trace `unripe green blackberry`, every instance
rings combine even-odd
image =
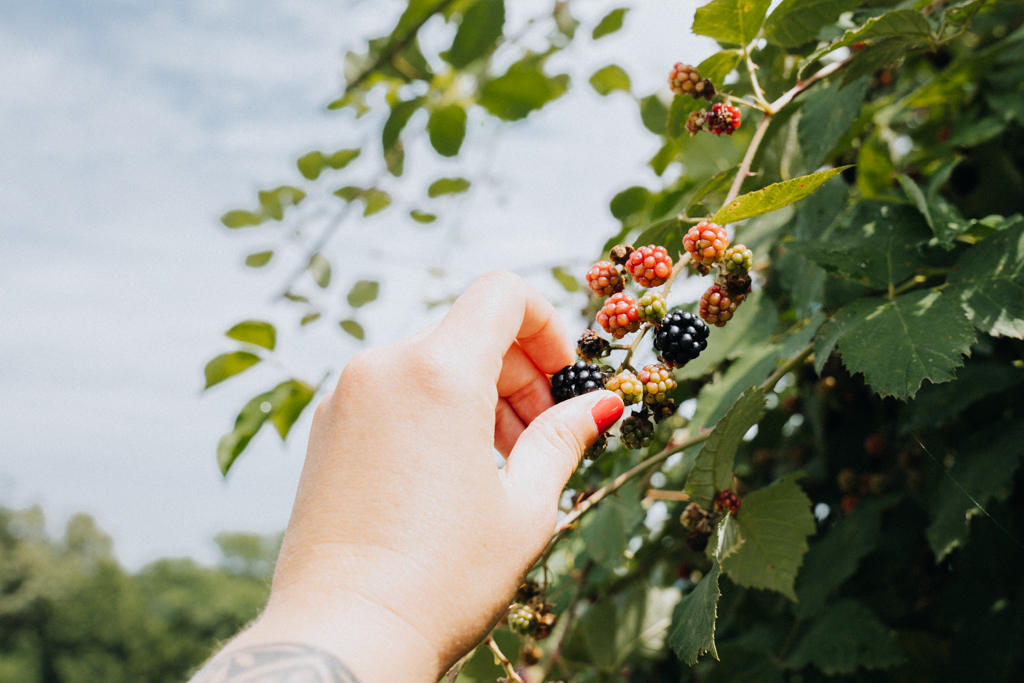
[[[648,291],[643,294],[637,302],[640,320],[644,322],[648,322],[656,324],[663,319],[667,312],[667,306],[665,298],[661,293]]]
[[[584,459],[593,461],[603,455],[606,450],[608,442],[608,436],[606,432],[601,434],[593,444],[584,451],[583,457]]]
[[[610,346],[609,342],[601,337],[593,329],[586,329],[579,339],[577,345],[577,352],[580,357],[589,362],[605,357],[610,353]]]
[[[551,392],[556,404],[577,396],[604,388],[606,379],[600,367],[595,364],[578,361],[572,365],[567,366],[553,376],[551,380],[552,387]]]
[[[671,370],[662,364],[653,364],[643,367],[638,374],[638,378],[643,384],[645,392],[643,397],[645,402],[652,404],[663,402],[667,400],[667,394],[676,388],[677,384]]]
[[[724,254],[723,259],[723,264],[729,273],[747,274],[751,270],[752,264],[752,251],[740,243],[727,249]]]
[[[622,399],[624,404],[627,405],[638,403],[644,399],[644,385],[639,378],[627,369],[607,380],[605,388],[616,393]]]
[[[530,606],[516,603],[510,606],[507,620],[510,630],[515,633],[526,636],[531,635],[535,630],[537,621],[536,616],[533,610]]]
[[[634,414],[622,421],[620,428],[620,438],[625,448],[633,450],[649,446],[654,433],[654,425],[647,419],[646,414]]]

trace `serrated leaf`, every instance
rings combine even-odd
[[[799,141],[808,169],[818,168],[848,131],[860,113],[861,106],[868,89],[868,79],[864,78],[845,87],[835,80],[827,87],[816,90],[802,107],[797,131]]]
[[[436,215],[418,210],[412,210],[410,213],[411,218],[417,222],[423,224],[428,224],[433,222],[438,219]]]
[[[798,669],[811,663],[827,675],[850,674],[858,668],[875,669],[889,669],[905,662],[906,658],[887,628],[867,607],[853,600],[841,600],[829,608],[822,616],[817,619],[795,648],[785,665],[789,668]]]
[[[375,300],[379,294],[379,283],[375,281],[365,280],[361,280],[356,282],[350,290],[347,296],[348,305],[354,308],[358,308],[366,304]]]
[[[467,191],[472,184],[466,178],[457,177],[455,178],[441,178],[431,184],[428,189],[428,196],[432,198],[444,195],[455,194],[459,194]]]
[[[581,534],[586,544],[586,553],[597,563],[610,570],[621,565],[628,538],[645,516],[640,504],[640,488],[634,479],[620,487],[616,496],[605,499],[582,529]]]
[[[205,383],[204,390],[237,374],[260,362],[260,357],[248,352],[240,351],[220,355],[214,358],[204,368]]]
[[[711,80],[713,84],[717,87],[723,86],[725,77],[736,68],[740,58],[740,55],[733,51],[722,51],[712,55],[700,63],[697,67],[698,72],[703,79]]]
[[[743,195],[721,209],[712,217],[712,222],[723,224],[742,220],[773,211],[793,203],[809,195],[849,166],[844,166],[770,185],[760,190]]]
[[[922,387],[913,401],[908,406],[908,411],[903,420],[903,431],[909,433],[929,427],[936,427],[957,416],[964,410],[981,399],[1003,391],[1024,382],[1024,370],[1008,367],[1005,363],[972,359],[956,372],[956,380],[940,384],[928,384]]]
[[[741,45],[749,43],[759,31],[770,4],[770,0],[711,0],[713,1],[697,9],[692,27],[693,33],[710,37],[720,42]]]
[[[432,146],[441,155],[447,157],[456,156],[461,148],[466,132],[467,115],[465,110],[457,104],[451,104],[433,110],[428,121],[427,129]]]
[[[898,174],[897,179],[907,196],[922,215],[934,234],[939,244],[951,248],[953,238],[971,227],[971,223],[964,220],[957,210],[939,195],[934,195],[930,201],[921,188],[909,177],[904,174]]]
[[[738,548],[722,561],[722,569],[737,584],[748,587],[776,590],[792,600],[797,601],[793,586],[804,555],[808,549],[807,537],[816,532],[815,518],[811,510],[811,501],[795,482],[803,473],[795,473],[750,494],[743,499],[737,518],[741,540]]]
[[[616,90],[630,91],[631,85],[629,77],[621,67],[613,64],[600,69],[592,75],[589,81],[592,86],[600,95],[605,96]]]
[[[803,60],[800,75],[803,76],[803,70],[826,54],[839,48],[874,39],[893,37],[902,37],[921,42],[931,39],[931,28],[928,21],[920,11],[911,9],[897,9],[869,19],[860,27],[848,30],[842,37],[829,45],[814,52]]]
[[[274,252],[272,251],[264,251],[250,254],[245,258],[245,265],[254,268],[259,268],[264,266],[272,259]]]
[[[505,9],[504,0],[477,0],[465,12],[452,44],[446,56],[446,60],[457,69],[462,69],[491,51],[502,34],[505,20]]]
[[[824,323],[819,330],[814,341],[814,368],[816,373],[820,375],[823,368],[829,357],[835,348],[836,344],[844,329],[832,319]]]
[[[816,39],[821,29],[835,22],[843,12],[850,10],[861,4],[860,0],[784,0],[771,14],[765,23],[765,36],[769,43],[784,47],[795,48]]]
[[[764,416],[766,396],[759,387],[749,387],[718,423],[699,451],[686,481],[685,490],[691,500],[706,508],[710,508],[715,495],[718,491],[731,489],[736,451],[746,432]]]
[[[365,339],[365,332],[362,326],[354,320],[348,319],[346,320],[340,321],[339,325],[346,333],[358,340],[361,340]]]
[[[330,263],[326,257],[320,252],[316,252],[311,258],[308,267],[309,271],[317,285],[322,288],[326,288],[329,286],[332,272]]]
[[[963,354],[968,353],[975,338],[974,330],[955,300],[934,291],[924,290],[901,295],[894,300],[865,298],[857,300],[839,310],[834,320],[839,329],[838,346],[844,365],[853,373],[862,373],[866,382],[875,392],[905,400],[914,396],[925,379],[938,383],[954,379],[954,369],[963,364]]]
[[[289,206],[293,206],[299,204],[306,196],[305,192],[297,188],[289,186],[283,186],[267,191],[260,191],[258,194],[259,201],[265,213],[272,218],[279,221],[283,219],[284,210]]]
[[[775,332],[778,321],[778,312],[774,303],[759,290],[754,290],[737,310],[729,324],[723,327],[711,327],[708,339],[708,346],[700,355],[675,373],[676,379],[695,379],[710,374],[723,360],[739,358],[750,350],[763,348]]]
[[[479,104],[492,114],[504,120],[513,121],[523,119],[531,112],[539,109],[549,102],[563,95],[569,86],[569,76],[564,74],[548,78],[537,65],[513,65],[504,76],[485,82],[480,91]]]
[[[630,8],[619,8],[613,10],[603,17],[593,31],[592,38],[596,40],[622,29],[624,17]]]
[[[721,595],[718,586],[721,570],[719,563],[715,561],[707,574],[675,607],[672,618],[672,630],[668,639],[669,644],[679,659],[690,666],[695,663],[700,655],[707,653],[718,659],[714,638],[718,599]]]
[[[1018,222],[1015,226],[1004,229],[964,252],[957,260],[947,277],[947,291],[949,296],[959,301],[973,324],[986,333],[1024,339],[1024,223]]]
[[[339,170],[344,168],[361,154],[361,149],[343,149],[334,153],[325,159],[325,164],[335,170]]]
[[[869,77],[880,69],[887,67],[909,52],[913,45],[913,41],[901,38],[892,38],[878,42],[855,54],[854,58],[844,70],[842,81],[844,85],[851,83],[863,77]]]
[[[248,320],[240,323],[232,327],[226,334],[227,337],[240,341],[257,345],[272,350],[275,348],[276,338],[276,331],[273,325],[264,321]]]
[[[365,202],[364,216],[369,216],[383,210],[391,204],[391,198],[388,193],[376,188],[371,188],[363,192],[363,198]]]
[[[734,515],[729,514],[721,518],[716,526],[706,550],[708,559],[721,561],[737,550],[740,545],[739,528]]]
[[[656,223],[650,226],[641,233],[634,242],[634,247],[650,245],[663,246],[667,249],[675,248],[677,250],[686,226],[678,218],[671,218]]]
[[[975,438],[976,444],[969,452],[959,454],[947,477],[940,483],[932,503],[932,521],[925,534],[938,562],[955,548],[966,543],[971,518],[979,514],[993,500],[1006,501],[1013,490],[1013,479],[1024,454],[1024,424],[1018,421],[1000,426]]]
[[[634,186],[617,193],[610,202],[610,210],[613,216],[619,220],[623,220],[629,216],[640,212],[644,208],[651,197],[650,191],[641,186]]]
[[[302,412],[312,399],[315,393],[315,388],[303,382],[296,380],[289,380],[275,388],[273,402],[276,407],[270,418],[282,441],[286,439],[292,427]]]
[[[242,210],[236,210],[225,213],[220,220],[227,227],[233,229],[258,225],[262,223],[264,219],[264,215]]]
[[[303,176],[309,180],[316,180],[319,176],[324,165],[325,161],[323,154],[318,151],[313,151],[298,158],[297,163],[298,169]]]
[[[777,361],[781,356],[782,348],[777,344],[764,343],[759,346],[748,348],[736,361],[732,363],[720,379],[703,387],[699,393],[697,409],[691,421],[692,428],[714,426],[724,415],[745,390],[764,381],[774,368]]]
[[[552,275],[567,292],[576,292],[580,289],[578,280],[563,268],[559,266],[552,269]]]
[[[696,188],[688,201],[683,213],[685,217],[697,218],[699,216],[692,215],[691,210],[697,207],[704,207],[702,200],[706,197],[713,194],[726,192],[730,186],[735,175],[738,171],[738,166],[734,166],[716,174],[702,183]]]
[[[426,98],[417,97],[410,100],[397,102],[392,108],[382,132],[382,144],[384,153],[390,151],[396,144],[402,132],[412,115],[421,107]]]
[[[668,113],[668,109],[657,95],[651,95],[640,100],[640,107],[641,119],[644,125],[648,130],[657,135],[661,135],[665,132]]]

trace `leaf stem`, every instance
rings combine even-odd
[[[730,94],[723,94],[729,102],[741,105],[767,113],[767,109],[758,102],[751,102],[742,98],[734,96]]]
[[[811,355],[814,348],[813,342],[806,346],[794,356],[789,359],[772,374],[760,387],[763,391],[768,392],[772,390],[781,379],[785,375]]]
[[[485,642],[505,670],[508,675],[508,679],[517,683],[525,683],[519,675],[510,661],[502,652],[492,636],[488,635]]]
[[[851,55],[845,59],[829,64],[821,69],[804,81],[799,81],[796,85],[773,102],[768,107],[769,113],[775,114],[790,103],[795,97],[818,81],[830,75],[845,66],[852,60],[855,55]]]
[[[724,207],[735,200],[738,196],[743,182],[750,174],[750,169],[759,147],[764,137],[772,118],[772,113],[766,113],[755,132],[748,147],[743,160],[730,188],[729,192],[723,204]]]
[[[756,74],[757,66],[753,63],[751,55],[750,48],[754,43],[743,46],[743,55],[748,73],[750,77],[754,96],[761,109],[768,114],[772,113],[771,106],[767,101],[759,84]]]

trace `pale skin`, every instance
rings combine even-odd
[[[362,352],[346,365],[335,389],[316,408],[305,462],[266,610],[253,625],[229,643],[192,681],[283,681],[436,682],[452,664],[483,639],[505,611],[521,580],[553,534],[561,491],[589,444],[622,413],[622,402],[610,391],[595,391],[554,406],[548,376],[575,361],[573,342],[551,304],[516,275],[498,271],[481,276],[457,301],[441,323],[398,343]],[[502,470],[494,466],[493,448],[509,459]]]

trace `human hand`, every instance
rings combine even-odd
[[[514,274],[495,272],[480,277],[455,303],[442,323],[399,343],[362,352],[345,369],[334,392],[322,401],[315,413],[307,455],[266,611],[252,628],[229,645],[228,651],[268,643],[300,643],[316,646],[338,657],[362,683],[385,681],[433,681],[491,630],[554,531],[559,495],[586,448],[623,413],[622,401],[610,391],[593,392],[553,406],[548,376],[574,361],[573,349],[561,320],[547,301]],[[492,447],[508,458],[505,468],[495,468]]]

